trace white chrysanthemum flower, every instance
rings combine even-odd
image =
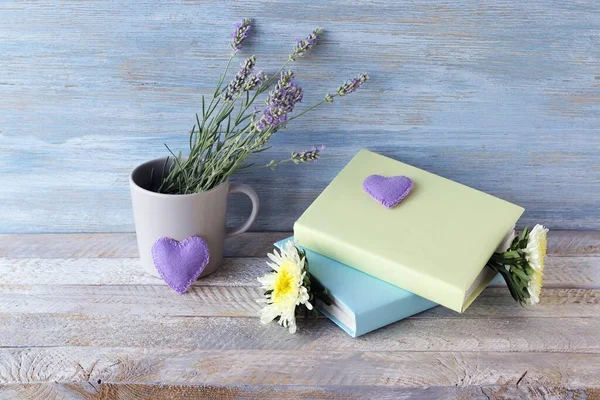
[[[265,298],[257,301],[267,304],[261,311],[261,322],[265,324],[270,322],[279,316],[279,324],[289,328],[289,333],[295,333],[296,329],[296,324],[295,315],[297,306],[303,304],[310,310],[312,310],[312,306],[309,301],[309,294],[307,289],[304,285],[304,279],[306,274],[305,267],[306,261],[304,257],[300,257],[297,250],[292,241],[288,241],[284,246],[280,253],[276,251],[267,255],[272,262],[266,262],[274,271],[258,279],[261,284],[263,289],[267,292]]]
[[[513,298],[522,305],[527,304],[534,305],[539,302],[542,289],[543,274],[545,258],[547,250],[547,237],[548,229],[538,224],[531,230],[525,229],[507,248],[504,244],[492,256],[486,265],[502,275]]]
[[[534,270],[543,270],[547,247],[547,234],[549,230],[542,225],[537,224],[529,233],[527,245],[524,251],[528,263]]]
[[[539,303],[539,298],[541,294],[543,275],[542,270],[534,270],[534,274],[531,277],[531,279],[528,284],[527,291],[530,297],[526,300],[529,305],[534,305]]]
[[[538,303],[542,287],[544,263],[547,250],[547,235],[548,229],[543,226],[538,224],[529,232],[527,245],[524,251],[526,259],[533,272],[530,276],[530,279],[527,290],[530,296],[528,300],[529,304],[534,305]]]

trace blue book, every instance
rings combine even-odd
[[[328,294],[332,301],[330,306],[318,300],[313,304],[316,308],[353,337],[356,337],[398,321],[436,306],[438,304],[376,278],[308,249],[302,248],[306,253],[309,264],[309,271],[313,278],[328,290]],[[288,238],[274,244],[281,249],[285,243],[294,238]]]

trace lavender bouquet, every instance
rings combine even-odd
[[[305,38],[297,42],[287,60],[271,78],[264,73],[256,70],[256,57],[252,56],[242,61],[238,71],[226,86],[225,79],[233,60],[251,31],[251,19],[245,19],[236,25],[231,42],[232,53],[209,102],[202,97],[202,115],[196,114],[196,121],[189,136],[189,156],[176,155],[165,145],[171,154],[163,166],[162,180],[158,192],[170,194],[190,194],[212,189],[225,181],[234,173],[252,165],[247,162],[248,156],[268,149],[267,144],[273,135],[293,120],[324,104],[333,102],[335,97],[345,96],[357,90],[368,78],[368,74],[364,73],[341,85],[333,94],[329,93],[319,102],[292,116],[295,107],[303,99],[303,90],[294,80],[294,74],[287,66],[301,57],[315,45],[323,35],[323,29],[316,29]],[[272,160],[267,166],[273,169],[280,164],[288,162],[299,164],[317,160],[324,147],[320,146],[302,152],[292,152],[288,159],[278,161]],[[264,92],[268,92],[263,106],[256,109],[255,102]]]

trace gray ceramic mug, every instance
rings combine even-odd
[[[161,277],[154,266],[151,249],[154,243],[161,237],[168,237],[180,241],[192,236],[200,236],[207,242],[210,254],[209,262],[199,277],[206,276],[214,272],[221,265],[225,239],[238,235],[248,230],[256,218],[259,208],[259,200],[255,191],[249,186],[244,184],[225,182],[208,191],[192,194],[181,195],[163,194],[155,191],[160,184],[165,158],[160,158],[142,164],[133,170],[130,176],[130,187],[137,240],[141,263],[144,270],[157,277]],[[246,222],[239,227],[226,228],[227,196],[236,192],[245,193],[252,202],[252,211]]]

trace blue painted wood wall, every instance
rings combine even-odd
[[[600,3],[596,1],[431,1],[427,0],[305,1],[54,1],[33,1],[2,1],[0,9],[0,232],[88,232],[133,231],[127,179],[131,168],[146,160],[165,155],[164,142],[183,150],[202,94],[210,93],[229,52],[228,43],[232,25],[243,17],[254,18],[257,30],[242,55],[256,54],[264,71],[273,71],[286,57],[295,40],[317,27],[326,28],[326,37],[316,51],[296,64],[297,77],[306,89],[305,107],[348,78],[367,70],[372,78],[363,91],[323,108],[276,135],[273,149],[257,160],[260,164],[317,143],[329,146],[324,160],[309,166],[287,166],[278,170],[256,169],[235,178],[255,186],[264,205],[254,230],[286,230],[359,148],[367,147],[527,207],[520,225],[541,222],[555,228],[600,229]],[[248,210],[245,201],[233,200],[233,222],[239,221]]]

